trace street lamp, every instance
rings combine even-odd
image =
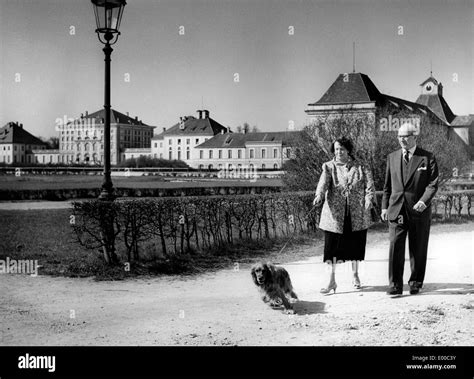
[[[110,66],[112,49],[111,45],[115,44],[120,34],[119,30],[124,8],[126,4],[126,0],[90,0],[93,4],[97,27],[96,32],[101,43],[105,45],[103,49],[105,56],[105,75],[104,108],[105,112],[104,129],[104,178],[99,199],[104,200],[114,200],[113,187],[111,176],[111,170],[110,131]]]

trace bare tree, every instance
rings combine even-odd
[[[417,140],[419,146],[434,153],[439,167],[441,184],[451,177],[454,168],[462,169],[468,162],[467,150],[464,145],[450,129],[432,117],[421,112],[396,111],[388,107],[383,107],[372,113],[355,112],[350,110],[327,114],[304,126],[302,133],[296,134],[290,144],[294,147],[291,159],[285,163],[283,182],[291,190],[315,190],[320,174],[323,163],[333,158],[330,149],[332,143],[338,138],[345,136],[353,141],[355,149],[355,158],[361,162],[373,172],[376,190],[382,190],[385,175],[386,155],[400,147],[396,138],[398,128],[404,121],[411,120],[420,125],[420,134]]]

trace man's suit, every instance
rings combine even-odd
[[[405,255],[405,241],[408,233],[411,270],[409,282],[410,286],[415,285],[421,288],[424,280],[427,256],[427,251],[431,218],[431,202],[438,189],[438,167],[433,154],[416,146],[414,153],[409,162],[405,163],[400,149],[388,155],[385,182],[382,201],[382,209],[387,209],[389,225],[390,244],[389,259],[389,278],[390,286],[399,288],[403,288],[403,275]],[[415,211],[413,207],[418,201],[422,201],[428,207],[422,212]]]

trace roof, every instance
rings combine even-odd
[[[111,108],[110,113],[110,121],[112,125],[113,123],[120,124],[127,124],[137,126],[150,126],[137,119],[139,117],[133,118],[127,115],[117,111]],[[82,120],[95,119],[95,123],[100,124],[104,122],[105,118],[105,109],[102,109],[90,114],[86,113],[85,115],[83,114],[76,120]]]
[[[429,77],[419,85],[422,86],[428,82],[430,81],[434,83],[436,85],[438,85],[438,81],[432,76]]]
[[[421,94],[415,102],[424,105],[431,109],[438,117],[446,123],[451,123],[456,116],[454,114],[445,100],[442,95],[436,94],[429,95],[427,94]]]
[[[434,118],[441,124],[447,124],[445,120],[442,119],[427,106],[426,105],[414,102],[388,95],[382,94],[381,99],[381,106],[388,106],[400,108],[400,110],[406,110],[411,112],[415,111],[417,112],[421,112]]]
[[[205,118],[196,118],[192,116],[186,116],[183,120],[182,126],[180,128],[181,122],[177,123],[170,128],[157,135],[153,137],[154,140],[159,139],[163,139],[164,136],[187,136],[200,135],[213,136],[217,134],[221,133],[221,131],[227,132],[228,128],[219,123],[213,119],[209,117]]]
[[[243,133],[229,133],[219,134],[195,147],[197,148],[244,148],[247,143],[280,143],[284,146],[290,145],[291,140],[301,131],[287,131],[283,132],[269,132]]]
[[[469,114],[471,115],[456,116],[454,120],[452,121],[451,126],[456,127],[474,127],[474,114]]]
[[[22,125],[14,122],[10,122],[3,126],[0,130],[0,143],[13,143],[35,145],[42,145],[46,146],[47,144],[25,130]]]
[[[349,104],[379,101],[380,93],[375,85],[367,75],[360,73],[347,73],[345,74],[340,74],[338,77],[320,99],[316,102],[308,105],[340,104],[351,103]]]

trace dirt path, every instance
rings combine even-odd
[[[91,279],[56,278],[44,276],[0,275],[0,345],[474,345],[473,320],[473,223],[460,225],[436,225],[432,229],[428,264],[424,292],[411,297],[405,288],[404,296],[392,298],[385,294],[387,278],[387,235],[380,232],[370,232],[366,260],[361,267],[362,290],[352,290],[349,264],[340,266],[337,278],[338,290],[335,295],[321,295],[318,290],[326,281],[326,266],[321,263],[321,248],[315,248],[316,257],[307,260],[284,265],[289,272],[301,301],[295,305],[297,315],[287,315],[263,305],[250,278],[248,266],[241,266],[238,271],[225,270],[192,278],[168,277],[112,282],[96,282]],[[406,262],[405,279],[408,275],[410,262]]]

